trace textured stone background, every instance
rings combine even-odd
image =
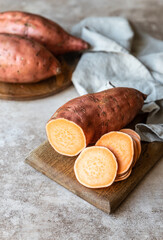
[[[45,131],[45,123],[56,109],[62,104],[71,98],[77,96],[75,89],[72,86],[65,91],[49,98],[38,100],[25,102],[5,101],[0,99],[0,240],[120,240],[135,240],[139,239],[144,240],[163,240],[163,224],[161,221],[163,218],[163,184],[162,180],[163,164],[163,160],[158,163],[113,215],[109,216],[76,196],[24,163],[25,157],[46,138]],[[17,0],[0,0],[0,7],[1,11],[18,9],[38,13],[50,18],[56,21],[65,27],[68,28],[82,19],[87,16],[100,16],[117,15],[126,16],[135,21],[140,23],[143,28],[151,31],[153,35],[160,37],[163,32],[162,24],[163,20],[163,1],[159,0],[117,0],[113,1],[105,0],[59,0],[48,0],[44,1],[36,0],[25,1]]]

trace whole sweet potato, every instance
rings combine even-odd
[[[95,143],[102,135],[108,132],[113,131],[118,131],[132,121],[137,114],[141,109],[146,96],[142,93],[135,89],[129,88],[122,88],[121,87],[107,90],[99,93],[89,94],[73,99],[62,106],[56,112],[51,118],[47,124],[46,129],[49,142],[53,146],[55,150],[62,154],[71,156],[76,155],[84,149],[87,145]]]
[[[56,58],[46,48],[35,41],[24,38],[16,35],[4,34],[0,34],[0,81],[5,82],[18,83],[22,83],[37,82],[50,77],[59,73],[60,73],[60,65]]]
[[[44,45],[45,47],[51,51],[56,55],[58,54],[62,54],[73,51],[80,51],[88,48],[88,44],[82,40],[73,36],[69,34],[64,30],[59,25],[52,21],[41,16],[34,14],[24,12],[16,11],[11,11],[9,12],[4,12],[0,13],[0,33],[6,33],[15,34],[26,37],[26,38],[33,39]]]

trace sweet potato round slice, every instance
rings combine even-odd
[[[119,131],[126,133],[130,135],[136,136],[140,141],[141,139],[138,133],[131,129],[125,128],[123,129],[122,129]]]
[[[133,139],[134,149],[134,156],[133,160],[132,167],[134,166],[138,158],[139,154],[139,152],[136,140],[134,139],[136,138],[131,138]]]
[[[108,149],[104,147],[92,146],[94,147],[89,147],[84,149],[76,160],[74,165],[74,169],[75,175],[78,181],[83,185],[89,188],[101,188],[110,186],[114,181],[117,174],[117,171],[118,167],[116,159],[113,153]]]
[[[137,134],[134,130],[130,129],[121,129],[120,131],[125,133],[129,135],[136,141],[138,153],[138,156],[136,160],[137,161],[141,153],[141,139],[138,133]]]
[[[136,162],[139,158],[141,153],[141,140],[139,140],[136,136],[130,135],[135,141],[137,146],[138,156],[136,160]]]
[[[128,178],[130,175],[132,171],[132,168],[130,168],[123,176],[117,177],[116,176],[115,182],[122,181]]]
[[[78,125],[71,121],[64,119],[60,118],[60,119],[51,120],[51,121],[47,123],[46,127],[46,131],[48,136],[49,141],[53,148],[59,153],[69,156],[74,156],[78,154],[82,150],[86,147],[86,141],[85,136],[82,129]]]
[[[134,153],[134,147],[132,138],[127,134],[122,132],[113,131],[104,135],[97,141],[96,146],[102,146],[106,147],[113,152],[118,162],[118,170],[117,174],[122,174],[127,172],[127,171],[130,167],[133,161]]]

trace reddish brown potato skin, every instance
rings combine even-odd
[[[17,11],[11,11],[9,12],[4,12],[0,13],[0,33],[5,33],[14,34],[26,37],[26,38],[33,39],[44,45],[44,46],[56,55],[61,54],[62,54],[73,51],[80,51],[88,48],[88,44],[82,40],[73,36],[72,36],[65,31],[57,24],[52,21],[41,16],[29,13]]]
[[[24,83],[37,82],[50,77],[59,73],[60,71],[60,65],[56,58],[46,48],[35,41],[24,38],[16,35],[4,34],[0,34],[0,82],[20,83]]]
[[[134,118],[138,113],[141,109],[145,99],[146,95],[133,88],[120,88],[115,88],[92,94],[88,94],[71,100],[58,109],[54,115],[52,116],[50,120],[59,118],[63,118],[74,122],[80,126],[83,130],[86,137],[87,144],[93,144],[104,134],[110,131],[117,131],[121,129],[134,119]]]

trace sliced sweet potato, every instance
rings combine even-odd
[[[48,139],[50,143],[55,149],[58,152],[64,155],[71,156],[77,155],[78,153],[86,147],[86,139],[82,129],[75,123],[62,118],[60,118],[49,122],[46,127],[46,128]]]
[[[136,137],[140,140],[141,140],[141,139],[138,133],[131,129],[125,128],[126,129],[121,129],[120,131],[128,134]]]
[[[80,154],[76,160],[74,165],[74,169],[75,175],[78,181],[83,185],[89,188],[101,188],[110,186],[114,181],[117,174],[118,165],[114,154],[108,149],[104,147],[94,146],[93,147],[89,147],[84,149]]]
[[[135,137],[135,141],[137,142],[138,154],[138,156],[137,161],[139,157],[140,157],[141,151],[141,141],[136,138]]]
[[[117,176],[115,180],[115,182],[122,181],[128,178],[130,175],[132,171],[132,168],[131,168],[122,176],[117,177],[119,176]]]
[[[141,140],[140,140],[135,136],[129,135],[135,140],[137,147],[138,154],[137,161],[140,156],[141,152]]]
[[[49,142],[55,150],[62,154],[72,156],[77,155],[84,147],[95,143],[102,135],[111,131],[117,131],[119,130],[133,120],[133,119],[140,110],[146,97],[145,95],[135,89],[129,88],[123,88],[115,88],[93,94],[89,94],[73,99],[66,103],[57,110],[50,119],[46,126],[46,130]],[[61,125],[66,122],[67,130],[65,131],[63,126]],[[73,141],[73,135],[78,136]],[[69,134],[70,138],[67,137],[67,131]],[[60,136],[63,138],[68,140],[62,140]],[[58,134],[55,134],[57,128]],[[75,141],[75,145],[71,143]],[[68,120],[63,122],[63,119]]]
[[[131,167],[133,167],[135,164],[138,158],[138,153],[139,155],[138,148],[137,144],[134,138],[132,138],[134,147],[134,155],[132,165]]]
[[[125,133],[129,135],[135,140],[137,147],[138,155],[136,161],[137,161],[140,156],[141,152],[141,139],[138,133],[137,134],[134,130],[130,129],[121,129],[120,131]]]
[[[118,163],[118,170],[117,175],[126,173],[131,166],[134,158],[134,147],[132,138],[127,134],[122,132],[113,131],[104,135],[97,141],[96,146],[103,146],[107,148],[112,151],[116,158]]]

